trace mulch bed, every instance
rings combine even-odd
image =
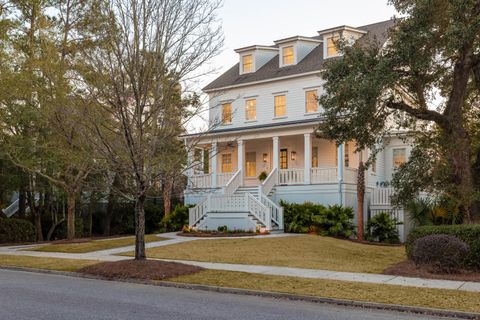
[[[264,234],[256,233],[246,233],[248,232],[242,233],[233,233],[211,232],[196,232],[186,233],[181,232],[177,233],[178,236],[189,237],[200,237],[205,238],[226,237],[236,237],[257,236],[262,236],[269,235],[269,233],[262,233]]]
[[[480,273],[466,270],[464,270],[457,274],[435,274],[430,272],[424,268],[420,268],[416,266],[413,262],[407,260],[396,264],[392,266],[387,268],[384,272],[384,274],[391,275],[410,277],[426,278],[431,279],[451,280],[462,281],[469,281],[480,282]]]
[[[175,277],[197,273],[205,269],[204,268],[179,263],[154,260],[145,260],[141,261],[131,260],[122,260],[124,261],[110,262],[105,262],[82,268],[77,271],[77,272],[90,275],[98,276],[109,279],[130,279],[153,280],[162,280]]]

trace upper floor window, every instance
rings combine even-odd
[[[327,55],[328,57],[337,56],[339,53],[337,46],[337,43],[340,38],[340,36],[334,36],[327,38]]]
[[[256,118],[256,99],[250,99],[246,101],[246,120],[255,120]]]
[[[279,95],[274,97],[274,113],[275,117],[281,117],[286,115],[286,96],[284,95]]]
[[[290,65],[294,64],[294,50],[293,46],[288,46],[290,47],[284,47],[282,50],[282,64],[285,65]]]
[[[396,148],[398,149],[393,149],[393,166],[396,168],[400,167],[400,166],[406,162],[406,149],[404,148]]]
[[[306,112],[309,113],[317,112],[318,111],[317,90],[308,90],[310,91],[306,91],[305,95],[306,105]]]
[[[253,57],[250,53],[250,55],[246,55],[242,56],[242,72],[245,73],[249,73],[253,71]]]
[[[228,124],[232,123],[232,107],[231,103],[226,103],[222,105],[222,123],[227,124]]]

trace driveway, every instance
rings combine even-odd
[[[216,293],[200,291],[85,279],[72,277],[5,270],[0,270],[0,320],[37,320],[116,319],[140,320],[147,319],[183,320],[192,319],[198,320],[227,319],[231,320],[242,319],[282,320],[293,319],[299,320],[308,319],[356,320],[367,319],[438,319],[405,314],[340,307],[329,305],[288,301],[257,297]]]

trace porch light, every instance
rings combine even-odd
[[[296,153],[297,152],[293,151],[291,153],[291,159],[292,161],[296,161]]]
[[[267,153],[263,153],[263,162],[266,163],[268,158],[268,154]]]

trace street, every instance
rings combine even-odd
[[[308,319],[356,320],[363,319],[437,319],[404,314],[342,307],[330,305],[280,300],[250,296],[237,295],[182,289],[86,279],[55,275],[5,270],[0,270],[0,320],[19,320],[34,319],[38,320],[114,319],[166,319],[170,320],[203,319],[293,319],[297,320]]]

